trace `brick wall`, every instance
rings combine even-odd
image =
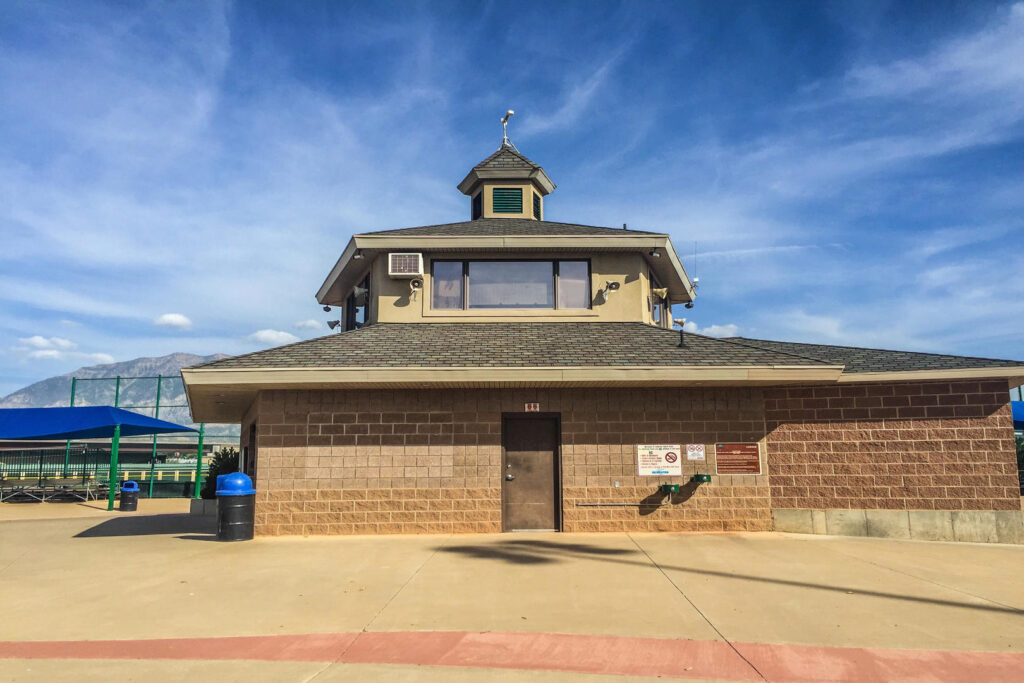
[[[647,503],[662,502],[653,492],[662,479],[635,476],[637,443],[713,443],[717,441],[759,441],[765,434],[761,389],[673,389],[631,390],[443,390],[269,391],[260,393],[256,412],[258,427],[257,534],[406,533],[493,532],[501,529],[501,414],[520,413],[525,402],[539,402],[543,411],[561,414],[562,446],[563,525],[566,531],[769,529],[770,523],[768,476],[713,477],[713,481],[677,495],[671,505],[584,507],[582,502]],[[705,463],[684,463],[684,477],[664,480],[684,484],[694,472],[714,472],[712,449]]]
[[[1007,383],[1000,380],[774,388],[764,390],[768,434],[766,441],[771,479],[772,508],[827,509],[990,510],[1017,510],[1020,506]]]

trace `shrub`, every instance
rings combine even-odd
[[[204,499],[216,499],[216,480],[218,475],[232,473],[238,471],[239,453],[235,447],[225,446],[215,452],[209,464],[209,471],[200,490],[200,496]]]

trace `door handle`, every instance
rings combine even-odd
[[[515,479],[515,475],[511,473],[507,473],[505,476],[506,481],[511,481]]]

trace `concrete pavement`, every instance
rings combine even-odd
[[[833,671],[836,680],[863,680],[863,670],[893,673],[905,661],[918,673],[969,665],[973,680],[984,680],[989,666],[996,681],[1002,667],[1024,665],[1024,586],[1014,579],[1024,563],[1024,547],[771,534],[524,534],[457,536],[270,538],[234,544],[212,542],[212,520],[181,514],[122,514],[0,522],[0,634],[1,680],[88,680],[124,670],[120,657],[134,658],[130,671],[149,680],[176,679],[193,670],[219,680],[467,680],[470,673],[497,680],[606,680],[600,673],[663,675],[694,679],[789,680]],[[304,651],[309,661],[286,661]],[[236,661],[214,661],[221,651]],[[799,674],[808,661],[819,667]]]

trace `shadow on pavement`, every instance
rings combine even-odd
[[[633,550],[602,547],[580,543],[556,543],[548,541],[523,539],[506,541],[500,544],[446,546],[440,549],[446,552],[460,554],[478,559],[491,559],[500,560],[514,564],[546,564],[562,561],[555,555],[571,553],[598,557],[635,554]],[[544,555],[539,551],[548,551]]]
[[[583,559],[638,566],[657,567],[664,571],[676,571],[691,574],[787,586],[812,590],[818,590],[967,609],[1011,614],[1024,616],[1024,610],[1013,607],[996,604],[983,604],[930,598],[849,587],[791,580],[740,573],[670,565],[657,563],[644,552],[631,550],[607,548],[576,543],[561,543],[539,540],[510,540],[493,544],[441,546],[437,551],[478,559],[497,560],[515,564],[546,564]],[[620,557],[633,554],[634,558]]]
[[[75,535],[76,538],[118,537],[152,535],[184,535],[178,537],[193,540],[215,540],[217,523],[216,518],[184,513],[180,514],[164,514],[114,518],[106,520]],[[195,536],[191,534],[208,534],[203,536]]]

